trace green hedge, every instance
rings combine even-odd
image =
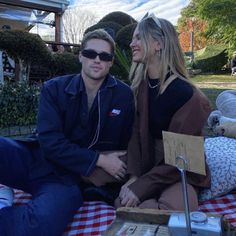
[[[132,40],[133,33],[137,25],[137,23],[132,23],[134,24],[130,24],[123,27],[118,31],[115,40],[117,44],[118,44],[121,49],[130,50],[130,46],[129,46]]]
[[[0,85],[0,128],[3,128],[11,126],[17,126],[35,124],[36,122],[36,117],[38,106],[39,97],[40,91],[41,86],[38,84],[34,84],[30,85],[25,82],[16,83],[14,82],[7,82]]]
[[[72,53],[66,52],[62,53],[57,53],[53,54],[52,59],[49,65],[49,69],[51,77],[62,75],[78,73],[80,73],[81,69],[81,64],[79,60],[79,56]]]
[[[99,22],[99,23],[104,22],[115,22],[122,26],[124,26],[135,23],[136,21],[133,17],[123,12],[117,11],[113,12],[112,12],[103,17]]]
[[[212,46],[208,46],[200,50],[195,53],[195,57],[193,67],[195,69],[201,69],[203,73],[204,72],[216,72],[221,71],[222,67],[227,64],[228,59],[227,52],[225,46],[221,45],[210,45]]]
[[[106,22],[99,22],[96,24],[90,27],[85,30],[85,34],[91,31],[98,29],[103,29],[107,30],[107,32],[111,34],[112,38],[113,36],[114,38],[117,33],[122,27],[123,26],[115,22],[109,21]],[[110,30],[111,32],[108,31]]]

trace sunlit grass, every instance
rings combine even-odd
[[[216,109],[216,107],[215,102],[218,95],[223,91],[229,89],[234,89],[236,85],[236,76],[232,76],[229,74],[215,74],[211,75],[198,75],[191,78],[191,81],[196,84],[197,84],[198,88],[199,86],[203,92],[204,92],[211,102],[212,108],[215,109]]]
[[[223,82],[227,83],[228,82],[235,82],[236,84],[236,76],[232,76],[229,74],[213,74],[211,75],[198,75],[191,78],[192,81],[195,82]]]

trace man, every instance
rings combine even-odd
[[[236,75],[236,50],[233,54],[233,56],[231,62],[231,68],[232,72],[231,75]]]
[[[81,52],[79,56],[82,66],[81,74],[63,76],[47,81],[42,88],[40,100],[37,127],[37,140],[31,140],[25,141],[0,138],[0,183],[32,193],[32,200],[27,204],[15,207],[6,207],[0,210],[0,235],[29,236],[33,235],[54,236],[60,236],[78,208],[82,205],[82,194],[81,183],[87,182],[96,189],[94,183],[99,186],[108,182],[120,182],[126,175],[126,165],[120,158],[125,152],[131,132],[133,120],[134,108],[133,94],[128,86],[108,74],[113,62],[115,44],[110,35],[103,30],[99,29],[85,35],[81,45]],[[105,177],[99,183],[97,176]]]

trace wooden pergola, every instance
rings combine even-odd
[[[62,40],[61,36],[62,28],[62,16],[64,12],[68,6],[70,2],[69,0],[36,0],[38,1],[32,0],[0,0],[0,7],[9,6],[12,8],[24,8],[29,10],[30,11],[33,9],[38,10],[45,11],[50,13],[51,12],[55,13],[55,42],[59,44]],[[0,17],[0,24],[1,26],[1,22],[7,23],[8,19],[1,20],[1,15]],[[15,24],[14,23],[11,19],[11,24]],[[22,24],[19,21],[18,24]]]

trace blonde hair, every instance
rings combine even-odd
[[[188,74],[185,65],[184,55],[180,46],[177,33],[173,25],[168,21],[164,19],[157,18],[153,15],[144,18],[139,22],[137,26],[139,31],[140,38],[144,48],[144,53],[145,63],[137,63],[133,62],[130,71],[130,78],[132,82],[131,86],[136,93],[142,80],[146,79],[147,75],[147,69],[150,62],[148,56],[150,49],[149,41],[150,37],[159,42],[161,46],[160,57],[160,77],[161,89],[164,82],[167,74],[169,72],[184,80],[186,80],[192,84],[188,79]]]

